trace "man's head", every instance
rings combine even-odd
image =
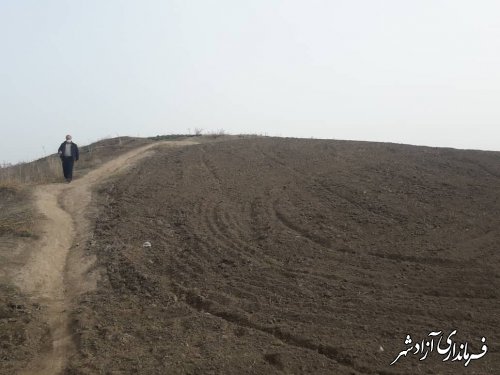
[[[66,135],[66,142],[71,142],[72,140],[72,139],[71,135]]]

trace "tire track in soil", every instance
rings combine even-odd
[[[370,373],[370,370],[355,364],[349,356],[342,353],[339,349],[332,346],[318,343],[308,338],[295,335],[278,327],[268,326],[251,321],[235,306],[225,305],[225,309],[216,299],[209,299],[196,294],[176,283],[171,287],[179,300],[184,295],[184,300],[194,309],[201,312],[206,312],[238,326],[253,329],[272,336],[291,346],[316,352],[331,360],[359,373]],[[239,237],[240,228],[232,228],[227,218],[227,214],[221,207],[221,202],[203,202],[198,208],[203,221],[199,224],[206,230],[214,236],[213,245],[218,245],[225,254],[232,254],[240,258],[245,258],[262,267],[274,267],[273,272],[280,268],[275,259],[266,254]],[[277,200],[273,200],[268,193],[261,203],[266,210],[267,216],[276,218],[279,223],[310,240],[323,248],[329,248],[329,244],[325,243],[311,234],[287,221],[285,217],[277,210]],[[214,183],[217,189],[221,189],[221,180],[215,167],[207,159],[205,150],[201,148],[203,153],[200,158],[201,164],[208,173],[210,178]],[[267,294],[266,286],[269,282],[261,284],[253,282],[246,286],[240,285],[235,288],[235,292],[249,293],[249,286],[257,287],[261,296]],[[263,153],[270,160],[286,168],[294,175],[298,174],[294,169],[286,166],[275,158]],[[284,291],[291,288],[290,284],[283,283]],[[280,283],[273,275],[272,280],[275,286]],[[208,256],[207,261],[213,256],[212,251],[205,252]],[[260,275],[261,279],[267,279],[264,273]],[[252,290],[250,296],[256,296]],[[213,297],[219,293],[212,293]],[[219,256],[225,255],[219,252]]]
[[[263,269],[271,265],[276,263],[275,259],[269,257],[259,249],[240,239],[237,233],[244,233],[240,228],[232,228],[235,222],[230,222],[226,215],[230,215],[222,206],[223,201],[214,202],[210,201],[203,201],[197,208],[198,217],[203,219],[197,223],[196,227],[211,234],[203,240],[204,246],[203,254],[207,256],[206,261],[210,261],[213,258],[220,257],[224,261],[232,264],[236,261],[246,265],[258,266]],[[209,180],[213,181],[215,189],[222,190],[219,174],[214,165],[209,162],[205,150],[201,148],[202,153],[200,156],[200,164],[207,173]],[[253,290],[255,286],[261,294],[266,291],[259,285],[247,285],[239,283],[238,287],[232,284],[233,294],[244,295],[251,296],[255,301],[257,298]]]
[[[260,249],[249,242],[242,239],[248,232],[241,229],[234,220],[228,219],[230,213],[222,208],[221,202],[208,204],[203,202],[198,212],[200,217],[204,218],[203,223],[198,223],[197,228],[203,228],[213,235],[212,249],[220,246],[224,254],[233,254],[237,257],[243,258],[248,262],[260,267],[261,272],[259,280],[247,280],[235,287],[233,293],[244,294],[248,293],[256,299],[257,295],[273,295],[267,289],[269,282],[279,288],[283,296],[288,295],[290,290],[295,288],[287,283],[276,280],[275,273],[280,271],[283,265]],[[260,196],[259,205],[264,211],[264,217],[275,218],[275,222],[280,222],[293,231],[299,233],[297,227],[285,224],[286,220],[276,210],[277,200],[273,201],[268,190],[264,195]],[[203,153],[200,158],[201,165],[206,169],[209,175],[219,190],[221,187],[220,178],[215,166],[208,161],[205,150],[202,149]],[[301,235],[321,246],[325,247],[324,241],[320,241],[308,234],[304,235],[305,231],[300,231]],[[255,222],[255,204],[251,204],[248,214],[249,219]],[[262,153],[265,157],[283,167],[279,161],[265,153]],[[299,174],[294,169],[287,167],[295,175]]]
[[[143,158],[152,154],[152,148],[168,146],[185,146],[197,143],[189,141],[167,141],[159,143],[155,143],[132,150],[108,162],[69,184],[51,184],[38,186],[34,191],[36,209],[46,218],[41,224],[41,236],[38,247],[33,250],[26,264],[22,267],[14,278],[14,283],[35,302],[40,304],[44,310],[44,316],[49,328],[49,342],[45,343],[44,351],[39,353],[19,374],[23,375],[55,375],[64,372],[67,359],[75,352],[69,317],[75,302],[79,295],[94,289],[98,278],[97,270],[91,270],[95,260],[83,255],[83,246],[78,245],[89,239],[89,215],[91,211],[92,188],[104,179],[115,173],[120,172]]]
[[[312,340],[305,337],[298,336],[274,326],[267,326],[252,321],[242,314],[236,311],[229,311],[225,309],[216,302],[196,294],[178,284],[173,284],[172,289],[175,293],[178,299],[184,296],[183,300],[194,309],[200,312],[208,313],[238,326],[256,330],[274,337],[291,346],[316,352],[331,360],[355,371],[353,374],[359,373],[364,374],[369,374],[373,372],[369,369],[355,364],[349,355],[345,355],[338,348],[328,345],[317,343]]]
[[[371,239],[381,234],[367,231],[362,239],[352,244],[335,236],[337,229],[348,231],[353,229],[337,225],[340,220],[353,217],[352,213],[368,216],[385,225],[401,225],[400,231],[404,230],[404,223],[392,220],[399,211],[397,197],[386,211],[366,202],[356,203],[355,194],[345,193],[350,186],[354,193],[360,190],[356,183],[320,186],[321,179],[314,180],[315,174],[294,172],[292,168],[281,168],[283,164],[266,157],[264,162],[252,160],[253,170],[243,156],[232,157],[228,151],[236,150],[228,143],[222,148],[197,147],[185,151],[187,157],[180,170],[185,170],[184,174],[165,168],[170,174],[150,182],[142,180],[135,192],[165,183],[174,186],[154,193],[155,197],[137,197],[141,207],[167,202],[163,207],[169,214],[176,232],[169,247],[169,238],[158,234],[158,239],[168,243],[155,254],[163,256],[165,248],[169,250],[170,260],[151,268],[155,284],[159,279],[165,295],[174,297],[190,315],[184,331],[176,333],[174,345],[179,341],[199,340],[201,334],[213,338],[220,331],[212,332],[213,326],[200,324],[194,332],[189,331],[191,320],[202,321],[205,313],[230,324],[226,331],[253,331],[250,338],[236,338],[238,343],[257,343],[252,334],[259,333],[259,349],[280,340],[284,348],[271,350],[262,356],[270,363],[274,352],[289,353],[302,349],[308,358],[329,362],[340,373],[386,373],[388,353],[400,348],[388,345],[409,327],[424,331],[430,322],[441,324],[468,324],[465,313],[468,309],[484,319],[481,310],[468,307],[458,318],[453,307],[462,300],[459,295],[444,299],[443,292],[427,295],[425,288],[431,285],[408,287],[404,283],[419,279],[423,282],[435,269],[450,274],[440,260],[431,258],[423,263],[413,252],[421,242],[397,254],[373,254]],[[126,272],[149,275],[141,259],[131,259],[126,264],[131,269]],[[122,224],[132,232],[134,228],[150,225],[149,220],[130,224],[129,217],[121,218]],[[168,166],[176,166],[169,155],[153,166],[143,165],[146,171],[156,170],[170,159]],[[206,371],[212,365],[197,355],[195,361]],[[401,373],[421,373],[421,369],[408,364]],[[339,210],[338,214],[325,217],[321,215],[325,207]],[[147,346],[155,349],[163,343],[146,342],[136,348],[136,352]],[[239,367],[240,357],[221,363]],[[266,172],[270,174],[267,182],[255,177]],[[228,357],[234,353],[235,346],[227,344]],[[248,174],[241,173],[244,182],[238,182],[240,171],[248,167]],[[417,265],[413,279],[405,274]],[[386,353],[376,352],[379,343],[384,345]],[[476,304],[493,305],[482,299]],[[160,325],[165,318],[159,315],[156,319]],[[286,197],[281,197],[282,187],[286,187]],[[469,272],[464,279],[475,281]],[[399,288],[392,288],[395,281],[400,283]],[[178,184],[170,183],[178,176]],[[169,342],[162,347],[169,351]],[[146,281],[145,290],[152,289]],[[271,300],[277,295],[285,298]],[[203,314],[197,320],[197,311]]]
[[[363,287],[367,286],[366,282],[354,276],[361,271],[367,271],[358,262],[352,260],[352,256],[358,253],[348,245],[334,246],[332,240],[317,235],[285,215],[285,213],[280,210],[280,206],[285,206],[286,202],[282,201],[280,197],[275,197],[264,202],[267,206],[266,214],[270,217],[274,218],[276,223],[289,230],[313,244],[317,247],[328,252],[335,251],[334,257],[338,259],[338,255],[342,255],[341,260],[344,269],[350,268],[353,272],[350,276],[350,283]],[[265,158],[273,162],[281,168],[289,173],[294,177],[295,181],[299,181],[305,186],[309,186],[311,181],[315,182],[314,187],[317,192],[322,193],[327,196],[332,196],[335,200],[346,203],[368,215],[372,215],[388,221],[388,216],[376,212],[369,207],[365,207],[342,195],[334,189],[329,187],[323,183],[317,183],[313,176],[312,180],[304,176],[304,174],[283,162],[276,157],[262,150],[258,150]],[[342,280],[345,278],[338,275],[333,276],[328,274],[313,271],[308,276],[316,277],[320,280]],[[387,259],[381,257],[376,254],[364,252],[364,256],[374,257],[374,259],[386,261]],[[317,195],[312,194],[311,199]],[[375,285],[370,285],[372,289]],[[383,286],[376,285],[379,288]]]

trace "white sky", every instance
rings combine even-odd
[[[0,162],[28,161],[54,152],[67,133],[72,134],[75,142],[83,145],[107,136],[127,135],[153,136],[158,134],[187,133],[188,129],[223,130],[230,133],[265,133],[269,135],[386,141],[437,146],[500,150],[500,0],[323,0],[282,1],[268,0],[169,1],[165,0],[84,0],[48,1],[0,0]]]

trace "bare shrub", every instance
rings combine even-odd
[[[215,138],[221,137],[227,135],[226,131],[223,129],[217,129],[219,130],[209,132],[206,134],[208,137]]]

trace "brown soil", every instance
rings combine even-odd
[[[74,311],[69,332],[75,335],[76,350],[66,365],[69,374],[495,374],[500,366],[500,253],[500,153],[466,151],[374,143],[266,138],[237,140],[160,150],[120,177],[99,188],[97,221],[85,249],[87,257],[96,257],[96,269],[103,271],[96,290],[85,294]],[[447,335],[456,328],[456,339],[469,342],[472,353],[479,353],[481,336],[487,337],[488,353],[465,368],[463,362],[442,362],[443,357],[434,352],[425,360],[419,361],[420,356],[409,355],[392,366],[388,366],[402,349],[407,334],[417,341],[440,329]],[[148,240],[152,247],[142,247]]]
[[[41,305],[35,301],[31,301],[16,288],[12,281],[16,270],[20,269],[28,259],[33,247],[37,244],[38,239],[36,227],[36,217],[33,206],[33,200],[28,188],[15,185],[1,185],[0,190],[0,374],[12,374],[14,370],[20,368],[41,349],[42,343],[48,333],[48,328],[41,316]]]
[[[88,242],[90,223],[96,217],[91,205],[91,191],[95,184],[131,166],[141,158],[148,156],[154,147],[171,144],[188,145],[188,141],[180,142],[149,142],[144,146],[131,150],[120,147],[120,155],[94,169],[70,184],[53,184],[33,186],[33,194],[38,222],[35,236],[29,239],[1,236],[0,255],[4,261],[0,268],[0,337],[2,341],[0,348],[0,374],[18,373],[25,375],[54,375],[63,372],[66,367],[68,358],[74,353],[73,332],[70,326],[69,315],[82,293],[94,290],[98,274],[93,268],[94,258],[83,254],[82,245]],[[15,200],[22,196],[10,194],[10,199]],[[10,217],[3,212],[2,219]]]
[[[76,196],[74,190],[61,184],[45,185],[28,185],[45,181],[63,181],[62,171],[58,159],[55,172],[49,168],[48,157],[29,163],[25,163],[1,169],[0,178],[0,374],[8,374],[17,373],[38,356],[51,352],[54,332],[51,328],[50,316],[57,316],[48,311],[59,309],[53,299],[48,299],[41,294],[42,280],[51,280],[51,283],[45,285],[45,294],[62,293],[47,286],[63,282],[64,276],[61,271],[65,264],[66,258],[49,246],[57,242],[57,250],[68,251],[58,243],[64,236],[67,246],[71,246],[71,240],[76,234],[72,226],[68,227],[68,220],[63,220],[64,212],[58,209],[61,205],[57,198],[64,192],[70,191],[72,197]],[[153,140],[127,137],[116,139],[105,139],[88,146],[80,147],[80,160],[75,167],[76,180],[109,161],[138,147],[154,143]],[[24,275],[25,282],[19,287],[20,275]],[[59,304],[64,306],[64,299],[60,299]],[[50,225],[59,220],[62,224]],[[49,256],[59,254],[53,259]]]

